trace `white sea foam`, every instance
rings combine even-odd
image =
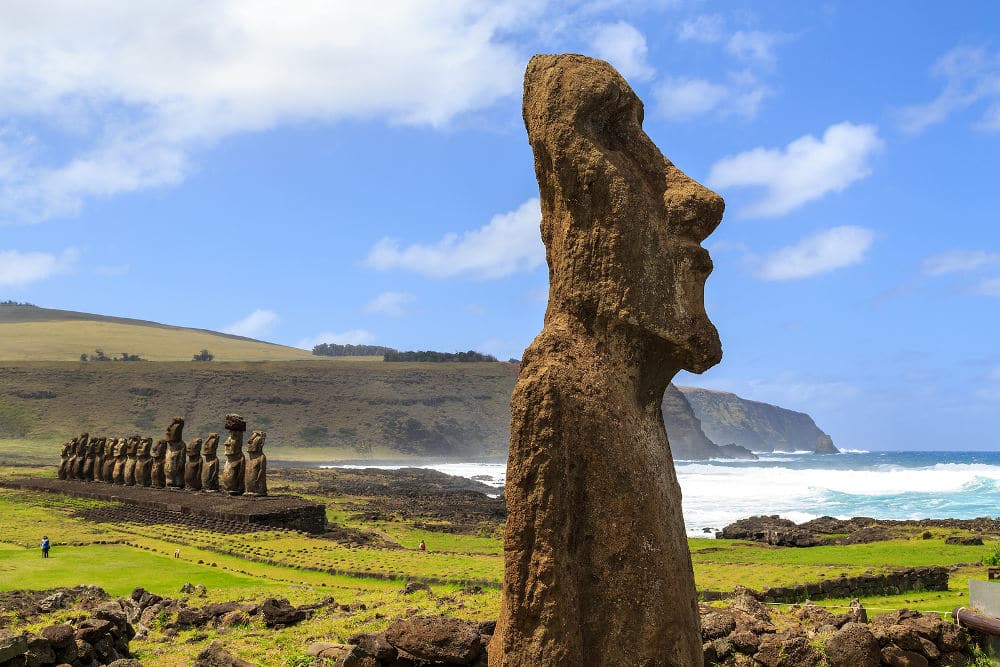
[[[776,514],[799,522],[825,515],[847,518],[854,516],[874,516],[882,518],[970,517],[993,513],[1000,504],[1000,464],[939,461],[918,465],[903,456],[890,457],[883,453],[845,458],[767,454],[758,461],[677,461],[676,468],[683,495],[683,508],[688,534],[703,535],[703,528],[719,529],[738,519],[760,514]],[[499,489],[505,481],[506,465],[501,463],[448,463],[415,466],[479,480]],[[355,466],[344,466],[397,468],[405,466]]]

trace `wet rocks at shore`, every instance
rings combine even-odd
[[[1000,536],[1000,520],[983,517],[972,519],[930,519],[908,520],[877,519],[870,517],[854,517],[850,519],[839,519],[825,515],[800,524],[776,515],[761,515],[739,520],[726,526],[715,534],[716,538],[749,540],[768,544],[773,546],[806,547],[829,545],[861,544],[910,537],[914,529],[938,528],[953,531],[969,531],[969,535],[949,535],[946,539],[948,544],[982,545],[982,536],[986,534]],[[924,532],[924,539],[932,535]]]

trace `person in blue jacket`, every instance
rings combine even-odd
[[[48,536],[43,536],[40,547],[42,552],[43,558],[48,558],[49,551],[50,547],[50,542]]]

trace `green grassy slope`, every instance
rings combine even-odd
[[[204,348],[210,350],[219,361],[289,360],[314,358],[309,351],[207,330],[171,326],[147,321],[25,306],[0,305],[0,361],[77,361],[83,353],[91,354],[99,347],[109,356],[127,352],[151,361],[185,361]]]

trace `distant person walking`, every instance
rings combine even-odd
[[[50,547],[50,542],[48,536],[43,536],[40,547],[42,552],[43,558],[48,558]]]
[[[426,545],[423,539],[420,543],[419,546],[419,550],[424,551],[426,551]]]

